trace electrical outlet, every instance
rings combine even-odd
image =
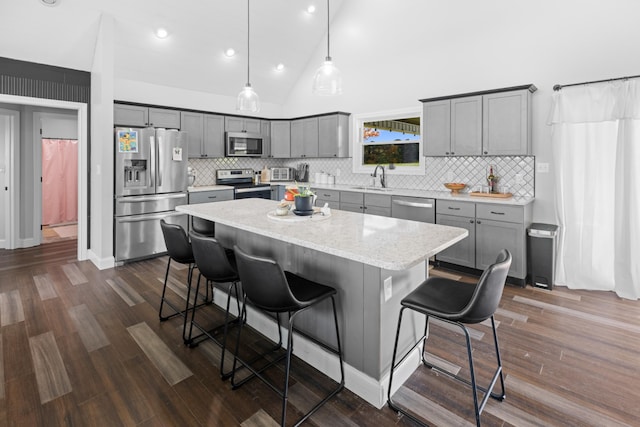
[[[549,173],[549,163],[538,163],[536,169],[538,173]]]
[[[392,277],[390,276],[384,280],[384,294],[385,302],[392,298]]]
[[[524,184],[524,177],[522,173],[517,173],[515,176],[515,180],[516,184]]]

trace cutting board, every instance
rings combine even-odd
[[[499,198],[509,198],[513,196],[512,193],[492,193],[472,192],[467,193],[471,196],[478,197]]]

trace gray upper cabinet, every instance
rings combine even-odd
[[[225,119],[225,132],[244,132],[260,134],[261,132],[261,119],[256,119],[239,117],[227,116]]]
[[[341,113],[318,117],[318,132],[319,136],[318,157],[349,157],[349,116]]]
[[[311,117],[313,118],[299,119],[291,121],[291,158],[318,157],[318,146],[319,142],[318,123],[318,117]]]
[[[424,155],[429,156],[452,156],[481,155],[482,151],[482,96],[477,96],[425,102],[423,106],[424,134]]]
[[[483,155],[521,155],[530,153],[531,125],[531,93],[529,89],[510,92],[502,92],[483,96]]]
[[[288,121],[272,121],[270,129],[270,157],[277,158],[287,158],[291,157],[291,122],[287,120]]]
[[[188,152],[190,158],[215,157],[224,157],[224,117],[219,115],[188,112],[181,112],[181,130],[186,131],[188,140]]]
[[[466,155],[482,155],[482,96],[473,96],[471,97],[451,99],[451,155],[465,156]]]
[[[424,155],[433,156],[530,155],[531,125],[531,95],[536,89],[534,85],[521,86],[472,94],[422,100],[423,104],[423,129]]]
[[[260,120],[260,133],[263,139],[263,153],[262,157],[266,158],[267,157],[271,157],[271,122],[268,120]]]
[[[180,111],[176,110],[137,106],[118,104],[114,104],[114,125],[119,126],[142,127],[152,126],[157,128],[180,129]]]
[[[425,156],[437,156],[450,155],[451,150],[450,146],[451,138],[451,99],[423,103],[423,117],[424,147],[423,151]]]

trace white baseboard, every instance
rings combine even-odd
[[[112,256],[104,258],[100,258],[91,250],[87,250],[87,257],[99,270],[103,270],[115,267],[115,258]]]
[[[384,374],[380,380],[375,379],[344,362],[345,376],[345,387],[372,405],[379,409],[386,405],[389,380],[389,373]],[[337,356],[302,335],[294,334],[294,354],[337,382],[340,378],[339,360]],[[274,320],[260,311],[248,306],[247,311],[247,321],[250,326],[274,342],[278,339],[277,329]],[[420,364],[420,346],[417,346],[412,352],[395,371],[392,394],[406,381]],[[225,308],[227,294],[216,288],[214,301],[223,309]],[[282,328],[283,347],[286,347],[288,337],[286,328]],[[229,310],[237,316],[235,298],[233,298]]]

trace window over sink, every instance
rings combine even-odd
[[[372,173],[376,165],[394,166],[386,170],[391,174],[401,174],[420,175],[424,174],[424,162],[421,133],[421,109],[413,109],[364,114],[354,116],[353,157],[353,173]]]

